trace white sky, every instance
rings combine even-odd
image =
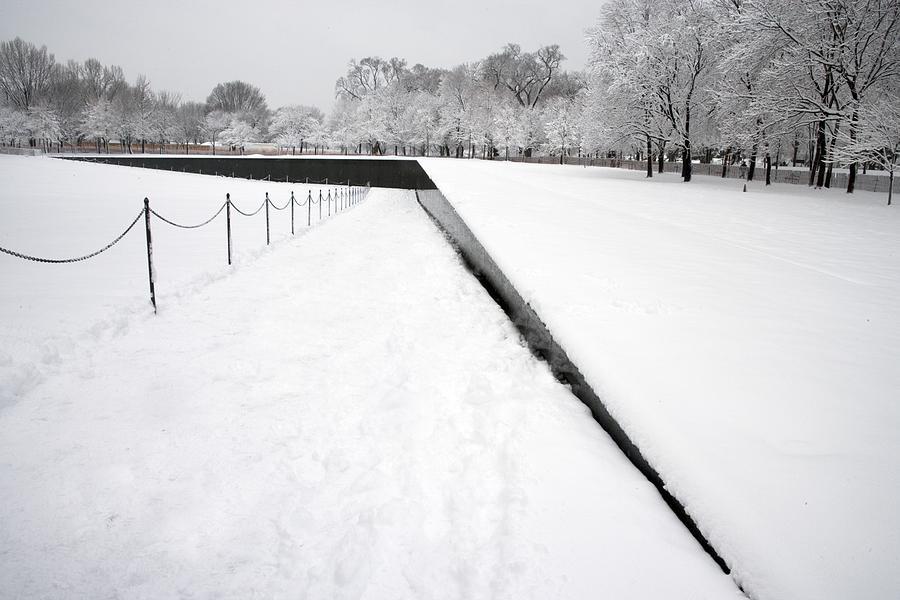
[[[268,0],[244,1],[144,0],[140,2],[84,0],[70,1],[0,0],[0,41],[19,37],[38,45],[46,45],[59,61],[95,57],[105,64],[120,64],[130,82],[140,73],[148,76],[154,88],[181,92],[185,100],[203,101],[216,83],[242,78],[262,89],[271,109],[286,104],[315,104],[327,112],[332,105],[334,80],[344,72],[350,59],[369,55],[398,56],[433,67],[449,67],[462,62],[477,60],[513,41],[528,51],[555,42],[569,59],[562,64],[567,70],[583,68],[587,54],[583,31],[595,22],[603,0],[499,0],[443,2],[404,0],[327,0],[305,1]]]

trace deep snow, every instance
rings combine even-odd
[[[645,180],[641,173],[609,169],[431,159],[421,163],[526,300],[531,303],[607,405],[733,569],[736,580],[758,599],[900,598],[900,368],[900,214],[877,193],[811,192],[800,186],[751,184],[742,194],[742,182],[699,177],[688,185],[671,175]]]
[[[0,597],[598,598],[732,598],[740,595],[564,387],[526,349],[505,316],[472,277],[408,193],[374,190],[365,203],[294,239],[281,239],[265,252],[258,216],[241,233],[241,265],[224,268],[222,229],[210,225],[210,233],[153,229],[159,256],[160,314],[150,314],[140,234],[80,267],[35,265],[0,256],[4,287],[0,302],[0,331],[17,364],[39,355],[29,385],[5,386],[6,401],[0,412]],[[287,186],[39,159],[0,158],[0,244],[12,237],[34,253],[61,254],[90,247],[129,220],[143,194],[173,218],[201,220],[228,189],[237,201],[288,190]]]

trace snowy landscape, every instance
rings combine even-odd
[[[9,0],[0,17],[0,598],[678,599],[831,600],[900,598],[900,268],[895,170],[900,160],[900,4],[894,0],[570,0],[550,10],[541,2],[423,5],[407,0],[310,5],[277,0],[263,8],[209,1],[126,6],[104,0],[30,2]],[[238,33],[228,42],[198,43],[199,31]]]
[[[224,266],[222,230],[206,234],[154,227],[160,313],[154,316],[147,300],[144,239],[139,235],[82,266],[31,265],[3,255],[4,405],[0,413],[0,596],[614,597],[732,598],[740,595],[574,398],[532,357],[514,329],[407,191],[373,190],[364,204],[291,238],[282,213],[278,238],[267,252],[257,216],[234,269]],[[195,221],[213,211],[228,189],[234,198],[289,194],[289,186],[38,158],[0,157],[2,238],[46,255],[61,250],[61,242],[34,243],[41,227],[78,232],[67,247],[113,232],[140,205],[138,189],[150,191],[154,206]],[[66,213],[74,199],[83,207],[79,216]]]

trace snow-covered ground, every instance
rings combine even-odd
[[[644,180],[642,173],[608,169],[430,159],[421,163],[523,296],[535,307],[567,352],[736,573],[735,578],[758,599],[900,598],[900,367],[900,213],[877,193],[812,192],[801,186],[753,184],[742,194],[742,182],[700,177],[686,185],[673,175]]]
[[[589,417],[584,407],[529,353],[506,318],[478,284],[407,192],[373,190],[365,203],[291,240],[285,213],[275,214],[280,239],[265,251],[261,215],[242,223],[235,240],[241,256],[235,268],[225,268],[223,223],[188,232],[153,225],[161,311],[154,317],[147,302],[142,233],[128,237],[106,254],[77,265],[39,265],[1,255],[0,336],[6,356],[0,423],[0,597],[74,597],[529,598],[735,598],[738,592]],[[211,213],[227,190],[242,208],[254,208],[266,191],[280,204],[291,186],[51,160],[0,157],[0,244],[36,254],[76,255],[115,235],[134,217],[145,194],[165,216],[196,222]],[[31,368],[32,377],[11,384],[8,377]]]
[[[141,210],[144,196],[150,199],[152,208],[167,218],[183,224],[197,224],[214,214],[229,193],[235,207],[249,213],[259,207],[267,192],[278,207],[286,205],[292,191],[299,202],[337,188],[171,173],[162,176],[159,171],[58,160],[1,156],[0,165],[0,246],[40,257],[59,258],[80,256],[98,249],[119,235]],[[0,350],[0,407],[54,371],[61,353],[73,349],[87,328],[91,337],[99,339],[120,329],[133,312],[144,313],[150,305],[143,220],[111,250],[87,261],[61,265],[26,262],[0,254],[4,284],[0,290],[0,305],[5,309]],[[154,262],[156,273],[156,290],[161,310],[190,283],[204,283],[228,274],[225,213],[201,229],[182,230],[153,219]],[[233,258],[236,266],[265,252],[266,229],[264,212],[250,218],[232,213]],[[270,209],[271,238],[274,242],[290,236],[290,212]],[[315,227],[319,221],[319,204],[312,207],[295,207],[295,232],[304,232],[308,221]],[[323,220],[327,219],[327,201],[322,207]]]

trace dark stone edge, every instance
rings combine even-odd
[[[508,316],[523,336],[531,352],[539,359],[548,363],[553,373],[560,382],[569,386],[573,394],[589,408],[593,417],[630,461],[656,489],[670,509],[725,574],[731,575],[731,569],[704,535],[685,507],[667,488],[664,480],[609,412],[603,402],[533,308],[526,302],[439,189],[429,190],[416,190],[417,201],[460,255],[469,271],[474,275]]]

